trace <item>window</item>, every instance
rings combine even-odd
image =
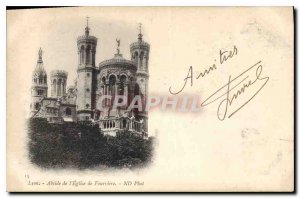
[[[80,52],[80,64],[83,64],[84,60],[84,47],[82,44]]]
[[[127,123],[125,119],[123,121],[123,128],[124,128],[128,127],[126,125]]]
[[[88,45],[86,49],[86,64],[90,64],[90,59],[91,47]]]
[[[106,83],[106,78],[104,76],[102,79],[102,84],[105,85]]]
[[[41,95],[43,95],[43,90],[37,90],[37,94],[40,96]]]
[[[140,57],[140,69],[142,69],[143,65],[144,52],[141,52]]]
[[[91,90],[88,88],[85,90],[88,92]]]
[[[35,103],[35,109],[38,110],[40,109],[40,104],[39,103]]]
[[[109,78],[109,85],[111,86],[115,85],[116,81],[116,77],[113,75],[112,74]]]
[[[134,55],[134,60],[137,61],[138,57],[138,52],[135,52]]]
[[[120,84],[119,88],[120,92],[119,93],[120,95],[124,95],[125,84],[127,80],[125,79],[127,79],[125,75],[122,75],[120,78]]]
[[[67,107],[65,112],[67,116],[71,116],[72,112],[70,108],[68,107]]]
[[[86,108],[89,108],[89,104],[86,104]]]

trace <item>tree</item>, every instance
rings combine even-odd
[[[117,135],[116,137],[103,136],[99,129],[99,125],[93,125],[89,122],[56,124],[51,124],[42,118],[32,118],[28,120],[29,146],[29,155],[31,162],[39,166],[47,168],[68,167],[73,167],[82,169],[91,168],[98,166],[107,167],[131,168],[143,166],[151,162],[153,151],[153,138],[146,140],[138,136],[133,135],[126,131]]]

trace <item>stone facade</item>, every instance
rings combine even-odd
[[[120,40],[117,40],[118,46],[117,52],[111,59],[102,61],[96,66],[95,55],[96,57],[97,38],[90,35],[90,29],[87,25],[85,29],[85,34],[77,38],[78,56],[77,77],[74,85],[69,86],[66,90],[67,72],[60,70],[55,70],[51,72],[51,98],[47,96],[47,75],[43,67],[42,54],[40,49],[38,63],[33,75],[32,96],[32,101],[31,112],[32,116],[46,117],[49,122],[62,122],[91,121],[99,124],[102,133],[113,136],[122,131],[128,131],[134,134],[148,138],[148,115],[146,111],[138,111],[135,109],[128,111],[127,109],[132,99],[136,96],[141,97],[145,106],[148,90],[148,78],[149,80],[148,67],[150,45],[143,41],[141,31],[138,35],[138,40],[130,45],[131,60],[125,59],[119,50]],[[116,96],[123,96],[129,99],[127,103],[115,109],[112,108],[113,103]],[[100,97],[109,95],[112,99],[104,99],[102,112],[97,105]]]

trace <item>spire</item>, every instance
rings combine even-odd
[[[143,38],[142,31],[142,25],[143,24],[139,23],[139,29],[138,40],[141,41],[142,41],[142,36]]]
[[[38,54],[38,59],[37,63],[43,63],[42,56],[43,52],[41,48],[40,47]]]
[[[89,17],[87,17],[87,24],[85,30],[85,35],[88,36],[89,36],[89,31],[90,29],[88,25],[90,24],[88,24],[89,20]]]

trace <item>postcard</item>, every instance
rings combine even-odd
[[[7,9],[7,18],[7,191],[12,192],[294,192],[294,184],[294,11],[292,7],[60,7],[56,8]]]

